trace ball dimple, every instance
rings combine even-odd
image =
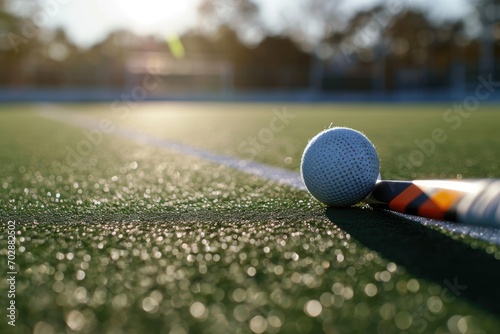
[[[301,165],[301,171],[304,182],[311,195],[324,204],[337,207],[350,206],[357,203],[366,197],[372,190],[379,175],[379,159],[373,144],[361,133],[349,128],[338,127],[326,130],[320,133],[309,142],[303,154]]]

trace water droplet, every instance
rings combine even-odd
[[[158,309],[159,304],[158,303],[156,300],[150,297],[147,297],[143,299],[142,306],[145,311],[149,313],[156,313]]]
[[[200,302],[195,302],[191,305],[190,310],[190,312],[193,317],[199,319],[205,318],[207,315],[207,310],[204,304]]]
[[[304,311],[308,316],[312,317],[316,317],[320,315],[322,311],[322,306],[320,302],[316,300],[310,300],[304,304]]]
[[[86,323],[86,320],[82,313],[78,312],[80,311],[72,310],[74,311],[69,312],[66,318],[66,324],[67,324],[69,328],[75,331],[79,331],[83,329]]]
[[[370,283],[366,285],[364,290],[366,294],[368,297],[372,297],[376,295],[378,293],[378,289],[376,285],[372,283]]]
[[[267,320],[263,317],[259,315],[257,315],[251,319],[249,324],[252,331],[257,334],[264,333],[266,330],[268,326]]]

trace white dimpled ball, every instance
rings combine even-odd
[[[303,154],[301,165],[302,177],[307,188],[311,195],[321,202],[329,206],[342,207],[354,205],[364,199],[373,189],[379,175],[379,158],[373,145],[366,136],[359,132],[349,128],[335,127],[324,131],[315,136],[308,144]]]

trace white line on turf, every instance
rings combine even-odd
[[[299,173],[284,169],[270,166],[255,162],[218,154],[205,150],[182,144],[171,140],[163,139],[131,129],[118,126],[115,123],[115,129],[112,134],[134,141],[165,149],[182,154],[202,159],[216,164],[223,165],[248,174],[260,177],[264,179],[287,185],[300,190],[307,190]],[[410,220],[426,225],[438,227],[454,233],[463,234],[490,242],[500,244],[500,230],[486,227],[462,225],[448,222],[434,220],[398,213],[394,213]],[[40,104],[38,111],[39,116],[48,119],[82,128],[91,130],[99,128],[99,120],[80,113],[49,104]]]
[[[210,151],[182,144],[171,140],[163,139],[131,129],[117,126],[115,124],[115,129],[112,133],[116,135],[143,143],[177,152],[182,154],[191,156],[222,165],[241,171],[245,173],[261,177],[268,180],[277,182],[288,185],[297,189],[307,190],[299,173],[254,162],[214,153]],[[45,118],[87,129],[98,129],[100,125],[100,121],[80,113],[72,111],[61,110],[62,108],[46,105],[42,105],[39,110],[38,114]]]

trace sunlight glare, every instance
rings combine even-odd
[[[186,0],[182,1],[154,0],[113,0],[113,6],[117,11],[121,11],[123,16],[125,16],[133,30],[140,31],[148,31],[159,26],[164,26],[166,30],[172,30],[188,17],[196,13],[196,9],[197,1],[190,1]]]

